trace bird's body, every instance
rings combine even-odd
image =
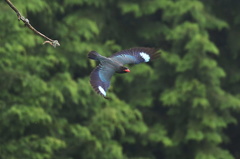
[[[112,76],[115,72],[118,73],[126,73],[131,71],[128,68],[123,65],[128,64],[136,64],[144,62],[148,62],[153,59],[158,57],[158,55],[157,50],[152,48],[151,48],[138,47],[130,49],[121,51],[116,53],[109,57],[105,57],[101,55],[94,51],[89,52],[88,57],[89,58],[100,62],[100,63],[91,73],[90,78],[90,82],[95,91],[99,94],[105,97],[106,97],[106,92],[110,85],[110,80]]]

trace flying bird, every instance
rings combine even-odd
[[[153,48],[139,47],[129,49],[120,51],[116,53],[109,57],[105,57],[101,55],[95,51],[90,51],[88,54],[88,58],[91,59],[101,62],[100,63],[91,73],[90,76],[90,81],[91,85],[97,93],[101,95],[106,98],[107,91],[110,85],[110,80],[114,73],[127,73],[131,70],[123,65],[128,64],[137,64],[145,62],[149,62],[149,61],[158,57],[159,57],[159,53],[157,53],[158,50]]]

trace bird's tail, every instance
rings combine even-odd
[[[98,58],[100,55],[95,51],[91,51],[88,53],[88,57],[89,59],[98,60]]]

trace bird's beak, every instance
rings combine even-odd
[[[130,70],[129,69],[125,69],[125,72],[130,72]]]

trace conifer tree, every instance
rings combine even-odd
[[[49,45],[42,45],[42,38],[37,36],[22,23],[18,21],[14,12],[4,1],[0,3],[0,25],[0,148],[0,158],[17,159],[21,158],[46,159],[75,159],[79,158],[90,159],[156,159],[161,158],[174,159],[178,158],[191,159],[233,159],[238,155],[236,134],[230,131],[239,132],[239,127],[228,127],[239,122],[238,112],[240,106],[238,68],[238,38],[237,34],[238,22],[238,4],[211,1],[163,0],[142,1],[92,0],[36,1],[13,0],[14,5],[27,17],[35,28],[49,37],[55,37],[61,43],[60,47],[54,48]],[[124,75],[117,75],[113,77],[109,93],[110,100],[106,100],[96,94],[92,89],[89,83],[89,74],[98,63],[87,60],[87,53],[92,50],[100,51],[105,56],[109,56],[115,52],[135,46],[153,47],[161,49],[161,58],[148,64],[142,64],[137,67],[131,66],[131,73]],[[220,8],[224,8],[225,15]],[[218,36],[228,36],[224,38]]]

